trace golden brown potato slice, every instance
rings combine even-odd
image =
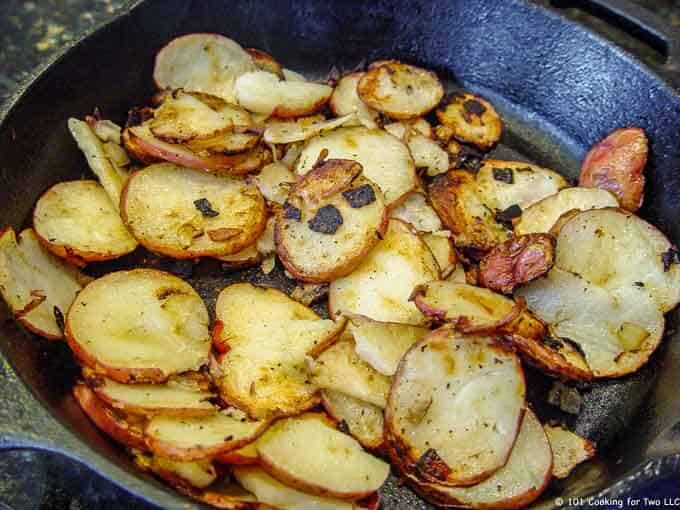
[[[193,92],[200,92],[213,95],[230,102],[235,102],[234,85],[237,78],[242,74],[256,69],[255,63],[249,54],[233,40],[218,34],[197,33],[178,37],[174,39],[160,50],[156,56],[153,75],[156,86],[160,89],[182,89]]]
[[[264,141],[268,143],[283,144],[304,141],[323,132],[332,130],[350,123],[355,119],[355,114],[349,114],[334,119],[326,120],[317,120],[316,116],[299,118],[291,121],[279,120],[268,121],[263,136]]]
[[[281,261],[289,272],[297,279],[312,283],[327,282],[349,274],[366,256],[384,234],[387,227],[387,210],[382,192],[375,184],[361,175],[362,169],[361,164],[348,160],[329,159],[322,162],[298,180],[291,190],[286,202],[277,214],[275,236],[277,252]]]
[[[171,375],[197,369],[206,363],[210,349],[209,316],[203,301],[191,286],[176,276],[152,269],[138,269],[111,273],[92,282],[79,293],[67,316],[65,334],[69,345],[78,359],[95,372],[122,383],[137,382],[163,383]]]
[[[354,113],[358,122],[368,128],[374,128],[378,127],[377,122],[379,114],[374,110],[368,107],[360,98],[357,91],[358,83],[365,73],[361,72],[355,72],[343,76],[338,82],[334,90],[329,103],[330,108],[336,116],[342,116]]]
[[[517,235],[521,235],[533,233],[548,233],[562,215],[572,210],[580,210],[580,211],[610,207],[617,207],[618,203],[614,195],[606,190],[574,187],[564,189],[539,201],[522,211],[522,215],[514,226],[514,230]]]
[[[137,243],[124,224],[117,209],[104,189],[98,182],[90,180],[57,183],[41,196],[36,204],[33,215],[33,222],[35,231],[43,245],[54,254],[82,267],[88,262],[114,259],[131,252],[137,247]]]
[[[525,388],[524,375],[519,359],[511,350],[489,337],[462,336],[448,326],[435,331],[413,346],[403,358],[395,375],[385,413],[385,430],[388,437],[391,460],[404,472],[417,476],[420,480],[450,486],[462,486],[475,484],[489,477],[506,463],[514,445],[525,409]]]
[[[439,267],[432,253],[423,240],[404,222],[392,219],[384,237],[352,273],[331,283],[329,294],[329,311],[332,317],[338,317],[343,313],[361,314],[378,321],[393,322],[415,325],[423,325],[428,321],[409,300],[413,290],[416,286],[439,278]],[[397,273],[399,278],[394,278]]]
[[[549,441],[553,454],[553,477],[560,479],[567,478],[572,471],[580,464],[592,458],[596,452],[596,447],[592,442],[560,426],[554,426],[546,425],[544,428]]]
[[[444,105],[437,110],[437,116],[440,122],[450,130],[452,136],[464,142],[470,143],[484,150],[488,150],[496,144],[501,137],[502,129],[502,120],[492,105],[481,97],[468,93],[453,93],[447,99]]]
[[[407,475],[408,481],[425,499],[437,505],[483,510],[512,510],[524,507],[537,499],[547,487],[551,478],[552,456],[550,445],[541,424],[531,410],[527,410],[518,436],[507,463],[491,476],[477,484],[469,487],[447,487],[440,484],[423,482],[412,475]]]
[[[235,81],[235,93],[239,105],[252,112],[283,118],[299,117],[311,114],[322,108],[329,100],[333,91],[332,87],[322,84],[298,81],[282,81],[274,74],[264,71],[256,71],[243,74]]]
[[[366,448],[376,450],[383,446],[384,439],[383,435],[384,421],[382,408],[334,390],[321,390],[322,405],[332,418],[336,420],[338,429],[351,435]]]
[[[441,220],[433,208],[428,202],[424,192],[415,191],[408,194],[404,201],[390,213],[391,217],[401,220],[412,225],[418,232],[437,232],[443,229]]]
[[[259,463],[259,456],[257,452],[257,440],[239,449],[222,454],[216,457],[216,461],[230,465],[254,465]]]
[[[340,340],[328,348],[316,358],[307,362],[310,380],[318,387],[327,390],[340,391],[347,395],[372,404],[382,409],[385,405],[391,382],[391,378],[378,372],[360,358],[355,351],[355,343],[346,333]]]
[[[421,116],[427,113],[437,105],[445,93],[442,84],[434,73],[421,68],[393,60],[376,63],[360,79],[357,86],[358,94],[362,101],[370,107],[396,119],[408,119]]]
[[[17,320],[32,332],[49,339],[59,339],[63,337],[64,318],[76,296],[88,279],[76,269],[65,263],[45,250],[32,229],[22,231],[18,239],[12,227],[0,231],[0,292]]]
[[[335,429],[334,425],[325,415],[317,413],[307,413],[300,416],[277,421],[259,440],[257,446],[263,468],[274,477],[292,487],[312,494],[349,499],[357,499],[368,496],[380,488],[389,474],[389,465],[365,452],[355,439]]]
[[[255,186],[234,178],[215,176],[199,171],[168,164],[157,164],[136,172],[127,183],[121,202],[123,218],[135,237],[149,250],[177,258],[192,258],[204,256],[217,256],[234,254],[254,243],[263,231],[266,224],[266,207],[261,194]]]
[[[313,168],[323,151],[327,151],[326,158],[349,159],[357,162],[362,165],[364,177],[378,185],[384,194],[387,205],[394,206],[410,191],[416,187],[417,181],[413,160],[406,145],[395,137],[381,130],[361,127],[343,127],[308,140],[296,163],[295,171],[299,175],[304,175]]]
[[[211,460],[189,461],[180,461],[156,455],[138,451],[133,451],[133,460],[136,466],[145,471],[149,471],[176,488],[182,487],[202,489],[210,485],[217,479],[217,473],[213,465]]]
[[[250,420],[244,412],[236,408],[228,408],[208,416],[194,417],[175,417],[164,415],[153,416],[145,428],[146,443],[150,450],[159,455],[176,460],[197,460],[215,456],[229,451],[236,450],[252,442],[260,436],[268,426],[270,422],[263,420]]]
[[[457,257],[449,231],[437,231],[439,232],[426,233],[421,236],[432,252],[440,268],[442,279],[446,279],[450,274],[456,270],[457,266]]]
[[[341,333],[345,325],[343,321],[322,320],[315,312],[274,289],[265,289],[242,283],[229,286],[220,293],[216,306],[217,321],[213,335],[217,348],[224,353],[211,368],[211,372],[224,400],[247,410],[251,416],[260,417],[295,414],[314,406],[318,401],[315,387],[308,379],[305,366],[305,358],[308,354],[329,344]]]
[[[295,182],[295,176],[287,166],[280,162],[274,162],[263,167],[259,174],[253,176],[251,180],[258,188],[267,201],[283,205],[292,186]]]

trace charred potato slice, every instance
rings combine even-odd
[[[263,468],[277,479],[295,488],[320,496],[347,499],[357,499],[368,496],[380,488],[389,474],[389,465],[365,452],[357,441],[337,430],[326,416],[318,413],[308,413],[300,416],[277,421],[259,440],[257,446]]]
[[[469,93],[453,93],[447,100],[443,106],[438,109],[436,113],[440,122],[449,129],[452,135],[461,141],[473,144],[483,150],[487,150],[494,146],[501,137],[502,129],[502,123],[500,117],[492,105],[484,99]]]
[[[648,153],[648,140],[643,129],[636,127],[629,127],[616,130],[592,147],[583,161],[578,185],[589,188],[598,188],[612,192],[617,198],[622,208],[632,212],[637,211],[642,204],[645,180],[643,172],[647,161]]]
[[[418,232],[436,232],[442,230],[442,222],[434,209],[430,206],[424,193],[414,191],[410,193],[402,203],[392,211],[390,216],[408,223],[412,225]]]
[[[158,52],[155,61],[153,75],[156,85],[160,90],[168,88],[210,94],[235,103],[234,85],[236,80],[241,74],[252,71],[256,68],[252,58],[242,47],[229,38],[216,34],[195,33],[175,38]]]
[[[334,390],[322,390],[321,395],[323,406],[328,413],[337,423],[338,429],[351,435],[366,448],[376,450],[382,447],[384,440],[383,431],[384,425],[383,410],[379,407]]]
[[[361,314],[378,321],[393,322],[415,325],[423,325],[428,321],[409,300],[412,291],[416,286],[439,278],[439,267],[432,253],[422,239],[401,221],[392,219],[384,237],[352,273],[331,283],[329,294],[329,311],[332,317],[338,317],[344,313]],[[398,279],[393,278],[395,274],[401,275]]]
[[[386,433],[388,437],[390,458],[403,472],[414,475],[421,480],[449,486],[462,486],[475,484],[487,478],[506,464],[519,430],[525,406],[525,381],[520,361],[514,353],[488,337],[460,336],[452,328],[443,327],[433,332],[410,349],[403,358],[395,375],[385,414]]]
[[[359,127],[344,127],[308,140],[296,164],[295,170],[298,175],[304,175],[312,169],[318,160],[320,154],[327,152],[327,158],[354,160],[362,165],[364,177],[378,185],[384,194],[387,206],[397,205],[404,196],[416,187],[417,181],[413,160],[407,147],[404,143],[382,130]]]
[[[314,406],[319,401],[315,386],[308,379],[305,366],[305,356],[317,349],[322,349],[334,340],[344,330],[344,323],[320,319],[316,313],[277,290],[260,288],[244,283],[230,285],[220,293],[216,306],[217,321],[213,334],[214,341],[219,351],[225,353],[211,366],[211,372],[223,399],[248,411],[251,416],[262,417],[295,414]]]
[[[378,127],[377,122],[379,114],[364,103],[359,96],[357,90],[358,83],[365,74],[362,72],[355,72],[343,76],[338,82],[334,90],[330,100],[329,105],[334,114],[338,117],[351,114],[355,114],[359,122],[366,127],[370,128],[374,128]]]
[[[553,455],[553,477],[560,479],[567,478],[572,471],[580,464],[592,458],[596,452],[596,447],[592,442],[560,426],[553,426],[545,425],[545,432],[549,440]]]
[[[121,202],[123,218],[135,237],[149,250],[176,258],[192,258],[204,256],[218,256],[234,254],[254,243],[266,226],[266,210],[264,200],[255,186],[234,178],[215,176],[199,171],[168,164],[157,164],[136,172],[127,183]]]
[[[282,263],[295,278],[309,283],[322,283],[347,275],[358,265],[384,234],[387,227],[387,212],[382,192],[376,185],[361,175],[362,166],[354,161],[331,159],[323,162],[301,178],[293,187],[284,206],[277,214],[275,236],[277,252]]]
[[[217,480],[217,473],[214,466],[210,460],[192,461],[180,461],[152,454],[135,451],[133,454],[133,460],[136,466],[145,471],[150,471],[160,478],[164,480],[174,487],[198,488],[199,489],[207,487]]]
[[[372,66],[360,79],[357,86],[357,92],[362,101],[370,107],[396,119],[408,119],[424,115],[434,108],[440,101],[444,93],[442,84],[434,73],[421,68],[394,60],[382,62],[378,65]]]
[[[131,252],[137,247],[137,242],[128,231],[110,197],[98,182],[89,180],[57,183],[40,197],[34,209],[33,218],[34,229],[43,245],[54,254],[77,265],[84,265],[88,262],[114,259]]]
[[[55,257],[42,247],[34,231],[30,229],[22,231],[18,238],[11,227],[0,231],[0,292],[17,320],[32,332],[49,339],[59,339],[63,337],[64,318],[76,296],[88,279],[77,270]]]
[[[190,285],[173,275],[150,269],[137,269],[111,273],[92,282],[79,293],[67,316],[65,334],[69,345],[78,359],[94,371],[121,383],[138,382],[162,383],[174,374],[197,369],[206,363],[210,349],[209,319],[207,310],[202,300]]]

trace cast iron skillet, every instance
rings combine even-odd
[[[288,67],[320,78],[334,65],[347,70],[362,62],[391,56],[434,69],[448,80],[486,95],[500,110],[508,128],[495,156],[528,159],[575,177],[586,149],[610,130],[631,124],[644,127],[652,142],[643,216],[662,228],[676,244],[680,241],[680,98],[669,83],[663,68],[652,70],[609,43],[549,9],[519,0],[374,1],[272,0],[244,1],[210,0],[146,0],[82,40],[37,74],[5,114],[0,130],[0,225],[24,226],[35,201],[46,188],[59,181],[88,175],[84,160],[66,130],[66,118],[90,114],[96,105],[106,117],[122,122],[129,106],[147,104],[152,91],[151,72],[154,53],[175,35],[199,31],[224,33],[242,44],[270,52]],[[653,479],[680,472],[680,399],[675,374],[680,373],[680,347],[671,316],[668,339],[644,369],[625,379],[580,386],[585,403],[579,416],[564,415],[544,403],[551,381],[529,370],[532,400],[543,419],[561,419],[600,445],[598,460],[578,470],[567,482],[552,487],[543,499],[550,504],[556,496],[598,494],[612,497],[626,495]],[[31,448],[57,452],[82,463],[132,493],[156,505],[168,508],[191,508],[187,501],[150,477],[136,472],[123,452],[94,428],[70,397],[70,389],[79,373],[65,344],[36,338],[19,328],[3,305],[0,310],[0,449]],[[153,257],[140,251],[127,259],[91,268],[94,274],[133,264],[154,265],[186,276],[212,307],[216,293],[230,281],[245,280],[286,289],[291,285],[279,271],[264,279],[256,269],[229,273],[216,264],[187,265]],[[670,65],[678,63],[680,38],[649,14],[622,0],[587,0],[586,6],[621,22],[666,49]],[[383,494],[384,508],[403,510],[428,507],[391,479]]]

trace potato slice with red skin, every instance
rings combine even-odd
[[[648,140],[643,129],[638,127],[629,127],[615,130],[592,147],[583,161],[579,181],[579,186],[608,190],[616,196],[622,208],[632,212],[636,211],[642,206],[645,180],[643,172],[647,161],[648,153]]]
[[[408,119],[425,115],[437,105],[445,93],[442,84],[434,73],[421,68],[393,60],[381,62],[377,65],[372,65],[369,69],[360,79],[357,86],[357,92],[362,101],[370,107],[382,112],[395,119]]]
[[[390,459],[404,472],[414,474],[424,481],[450,486],[467,486],[475,484],[489,477],[506,463],[514,445],[525,409],[525,385],[523,371],[518,357],[509,349],[492,338],[480,336],[462,336],[449,327],[442,327],[414,345],[404,356],[395,375],[385,413],[385,429],[388,440]]]
[[[136,424],[129,422],[107,406],[104,402],[97,398],[96,394],[84,383],[77,383],[72,390],[74,398],[83,411],[98,428],[115,440],[120,443],[131,448],[146,450],[147,448],[144,438],[143,428]]]
[[[512,510],[524,507],[538,498],[550,483],[552,468],[552,454],[549,442],[539,421],[531,410],[527,410],[514,446],[507,463],[487,479],[469,487],[449,487],[434,483],[428,483],[418,479],[412,473],[405,474],[411,486],[427,500],[439,506],[485,510]]]
[[[511,293],[518,286],[529,282],[546,274],[554,264],[555,239],[547,234],[529,234],[516,237],[498,245],[482,258],[479,265],[479,284],[484,287],[507,294]]]
[[[361,124],[369,128],[377,128],[378,112],[367,106],[360,98],[357,91],[358,83],[365,73],[361,72],[355,72],[343,76],[338,82],[334,90],[329,103],[330,108],[336,116],[342,116],[355,113],[358,120]]]
[[[452,93],[437,111],[437,116],[440,122],[451,129],[452,135],[461,141],[473,144],[483,150],[487,150],[494,146],[501,137],[502,129],[502,120],[492,105],[484,99],[470,93]]]
[[[592,458],[596,453],[596,448],[593,442],[580,436],[579,435],[560,426],[555,426],[547,425],[543,427],[549,440],[553,454],[553,476],[558,479],[562,479],[567,478],[572,471],[580,464]]]
[[[198,488],[204,488],[212,484],[217,478],[217,473],[211,461],[212,460],[192,461],[179,461],[156,455],[145,453],[138,451],[133,451],[133,460],[136,466],[145,471],[150,471],[160,478],[176,488],[185,487],[189,489]]]
[[[334,390],[322,390],[321,397],[324,408],[337,423],[337,428],[343,432],[350,434],[366,448],[373,450],[380,450],[384,443],[384,436],[383,431],[384,425],[383,410],[379,407]]]
[[[162,383],[174,374],[197,369],[207,362],[211,343],[208,329],[209,317],[205,304],[190,285],[174,275],[151,269],[112,272],[92,282],[79,293],[66,318],[65,336],[76,357],[95,372],[122,383],[137,382]]]
[[[369,496],[380,488],[389,474],[389,465],[364,451],[356,440],[336,429],[330,419],[320,413],[307,413],[300,416],[277,421],[258,441],[257,446],[263,468],[275,478],[295,488],[320,496],[347,499],[358,499]]]

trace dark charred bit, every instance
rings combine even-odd
[[[337,425],[337,429],[342,432],[349,435],[350,434],[350,430],[348,425],[346,421],[344,419],[339,421]]]
[[[558,339],[557,339],[550,337],[547,337],[543,338],[543,343],[550,348],[556,351],[557,351],[561,350],[563,346],[562,342]]]
[[[508,167],[494,167],[493,170],[493,176],[495,180],[509,184],[514,184],[514,176],[513,169]]]
[[[585,359],[585,353],[582,348],[578,343],[571,339],[567,337],[560,337],[560,340],[564,343],[568,344],[576,351]]]
[[[516,204],[514,204],[502,211],[496,211],[495,216],[494,214],[495,221],[501,224],[510,230],[512,230],[513,226],[512,221],[513,219],[521,217],[522,213],[522,209]]]
[[[338,209],[334,206],[329,204],[318,209],[314,217],[308,221],[309,228],[313,231],[325,234],[334,234],[343,223],[343,219]]]
[[[301,221],[301,217],[302,217],[300,209],[294,206],[287,201],[283,204],[283,217],[286,219],[291,219],[297,221]]]
[[[486,111],[486,107],[480,102],[474,99],[470,99],[463,103],[463,107],[466,113],[474,115],[480,116]]]
[[[205,198],[200,198],[193,202],[196,208],[204,217],[209,218],[215,217],[219,215],[219,212],[214,210],[209,200]]]
[[[352,208],[360,208],[372,203],[376,200],[375,194],[373,188],[368,184],[364,184],[364,185],[342,192],[342,194]]]
[[[668,272],[670,269],[672,264],[680,264],[680,254],[676,247],[672,247],[661,255],[662,265],[663,263],[664,272]]]
[[[473,155],[462,155],[460,166],[466,170],[474,173],[478,172],[481,166],[482,162],[481,158]]]
[[[128,114],[125,126],[127,128],[136,126],[140,125],[144,122],[154,117],[154,112],[152,108],[148,107],[135,107],[128,111]]]
[[[435,449],[429,448],[418,460],[415,467],[417,472],[425,478],[433,478],[437,480],[446,480],[448,476],[452,471],[439,455]]]
[[[63,314],[59,307],[55,306],[53,308],[53,314],[58,328],[62,331],[64,331],[65,323],[64,315]]]

